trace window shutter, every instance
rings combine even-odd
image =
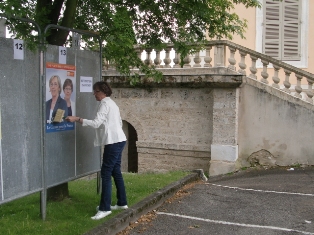
[[[283,43],[282,60],[300,60],[300,8],[301,10],[300,2],[302,1],[294,0],[285,0],[283,3],[282,1],[283,7]]]
[[[264,20],[263,47],[263,51],[265,54],[280,60],[300,60],[300,24],[301,0],[284,0],[280,1],[272,0],[264,0]]]
[[[280,50],[281,42],[280,44],[281,39],[280,30],[280,3],[272,0],[268,0],[264,1],[265,6],[264,9],[264,18],[263,16],[264,22],[263,44],[263,51],[265,54],[278,59],[280,58]]]

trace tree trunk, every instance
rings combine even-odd
[[[61,26],[69,28],[72,28],[74,24],[76,11],[77,4],[78,0],[67,0],[66,3],[66,7],[64,12],[62,21],[60,25]],[[56,29],[52,29],[49,36],[48,35],[47,40],[49,44],[61,46],[65,44],[67,37],[69,33],[68,31]],[[51,16],[52,16],[59,13],[59,8],[55,9],[57,10],[51,12]]]

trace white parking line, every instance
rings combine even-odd
[[[297,232],[302,234],[313,235],[314,235],[314,233],[303,231],[285,228],[278,227],[272,226],[266,226],[250,224],[235,223],[231,222],[215,220],[206,219],[195,217],[177,214],[168,213],[162,212],[157,212],[157,214],[164,215],[172,216],[177,217],[195,220],[213,223],[218,224],[231,225],[245,227],[254,228],[258,228],[275,230],[293,232]]]
[[[207,184],[215,186],[227,188],[241,190],[246,191],[250,191],[263,192],[268,193],[285,194],[292,195],[309,196],[314,196],[314,194],[297,193],[289,192],[274,191],[266,190],[251,189],[241,188],[237,187],[229,186],[222,185],[209,183],[204,183]]]

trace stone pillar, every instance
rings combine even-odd
[[[121,164],[121,171],[124,172],[128,172],[128,148],[129,150],[128,146],[129,142],[127,141],[123,151],[122,153]],[[129,138],[128,126],[129,124],[125,121],[123,119],[123,125],[122,127],[125,134],[127,138],[128,140]]]
[[[6,35],[6,27],[5,22],[6,24],[6,19],[0,18],[0,37],[4,37],[5,39]]]
[[[239,92],[239,88],[232,88],[228,89],[214,89],[213,98],[213,137],[211,147],[211,158],[209,172],[210,176],[215,175],[228,173],[236,170],[236,162],[238,158],[238,112]]]

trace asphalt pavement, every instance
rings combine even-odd
[[[245,235],[280,235],[287,234],[291,235],[314,234],[314,167],[299,168],[280,168],[264,170],[254,168],[232,174],[215,177],[211,177],[206,181],[199,180],[200,172],[196,175],[194,173],[184,179],[173,184],[159,192],[159,198],[154,196],[155,200],[146,199],[142,202],[142,206],[136,205],[120,213],[112,226],[114,218],[88,234],[116,234],[120,231],[119,235],[154,235],[158,234],[169,235],[176,234]],[[163,190],[168,193],[162,196]],[[145,200],[150,202],[145,204]]]

